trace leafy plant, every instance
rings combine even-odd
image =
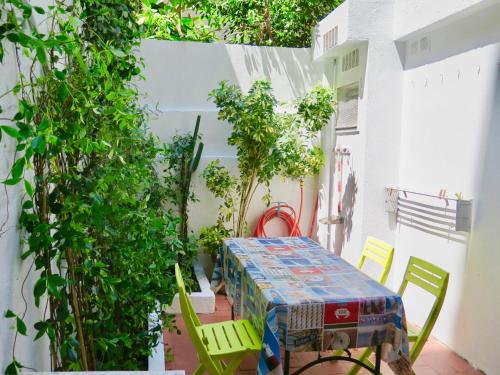
[[[146,6],[138,18],[138,22],[145,26],[145,37],[149,38],[173,40],[187,40],[208,42],[218,40],[219,36],[229,43],[291,47],[309,47],[311,43],[311,37],[314,28],[319,21],[341,4],[342,0],[207,0],[196,1],[190,0],[176,0],[167,2],[159,1],[145,2]]]
[[[204,248],[205,252],[215,258],[219,250],[224,239],[231,237],[231,231],[225,228],[224,223],[219,220],[216,224],[210,227],[204,227],[200,229],[199,242]]]
[[[105,2],[94,0],[75,0],[69,5],[60,1],[44,9],[19,0],[0,0],[0,39],[14,47],[19,74],[17,84],[7,93],[18,97],[18,111],[9,122],[0,126],[0,134],[14,138],[17,142],[17,158],[12,166],[10,176],[2,182],[7,185],[24,184],[26,194],[19,222],[26,235],[21,258],[33,260],[36,280],[33,290],[35,306],[45,305],[46,316],[34,325],[37,339],[46,335],[50,343],[51,366],[53,370],[84,370],[141,369],[161,335],[162,328],[157,322],[151,333],[148,329],[148,313],[162,314],[157,303],[170,303],[175,292],[172,266],[184,252],[176,230],[179,219],[164,210],[165,197],[170,194],[159,182],[154,163],[161,150],[157,140],[150,135],[144,125],[145,119],[139,107],[137,91],[131,83],[140,73],[140,63],[132,50],[140,41],[141,30],[135,21],[135,13],[141,5],[139,1],[110,0]],[[6,317],[15,319],[17,334],[28,334],[21,315],[8,310]],[[31,19],[34,13],[44,14],[48,31],[39,33]],[[5,373],[14,375],[23,366],[14,358]],[[0,63],[4,53],[0,48]],[[173,323],[165,317],[166,325]]]
[[[225,168],[216,163],[210,165],[204,174],[208,187],[216,196],[228,201],[229,214],[237,210],[236,224],[233,233],[238,237],[243,236],[246,225],[246,217],[250,204],[258,186],[262,184],[268,188],[268,193],[264,197],[266,203],[270,201],[269,185],[272,178],[277,175],[301,181],[307,176],[317,174],[324,162],[322,150],[314,144],[317,132],[327,124],[333,112],[333,91],[327,88],[317,87],[294,103],[289,111],[282,113],[276,111],[277,101],[272,93],[271,84],[267,81],[255,81],[246,96],[238,87],[222,81],[209,95],[219,108],[219,119],[228,121],[232,126],[232,131],[227,143],[236,147],[239,171],[239,180],[234,180]],[[238,198],[232,198],[232,193],[227,197],[223,196],[226,192],[237,192]],[[217,221],[226,222],[232,217],[223,215]],[[222,190],[219,186],[227,186],[235,188]]]
[[[209,42],[218,40],[216,31],[221,28],[217,18],[213,17],[209,7],[203,6],[207,2],[194,1],[176,0],[167,2],[166,1],[144,1],[144,7],[138,15],[136,20],[139,24],[144,26],[144,37],[147,38],[167,40],[183,40],[192,41]]]
[[[178,135],[174,136],[172,142],[166,147],[165,154],[166,165],[164,181],[168,192],[169,203],[173,204],[178,211],[179,220],[179,240],[181,241],[183,248],[182,256],[179,260],[180,265],[186,270],[186,281],[188,289],[196,289],[194,274],[192,267],[193,262],[196,257],[198,250],[196,240],[188,232],[188,222],[189,218],[188,207],[189,201],[194,202],[198,199],[191,190],[191,179],[198,166],[203,150],[204,144],[200,140],[199,130],[201,117],[198,116],[193,134]]]
[[[201,228],[199,235],[199,242],[204,248],[205,252],[215,257],[224,239],[229,237],[236,232],[236,218],[239,187],[238,180],[235,176],[231,176],[226,168],[220,165],[220,160],[217,159],[210,162],[204,170],[202,175],[208,188],[217,198],[221,198],[222,202],[219,207],[217,221],[215,225]],[[226,229],[226,223],[230,222],[230,229]]]

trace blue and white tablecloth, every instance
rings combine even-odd
[[[224,280],[226,291],[236,313],[251,321],[263,337],[263,350],[260,357],[258,374],[282,373],[280,346],[289,351],[322,351],[383,345],[383,358],[397,374],[411,374],[407,333],[404,309],[400,296],[391,291],[307,237],[287,237],[283,238],[233,238],[225,241],[212,280],[214,288]]]

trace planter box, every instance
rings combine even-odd
[[[215,294],[210,288],[210,284],[206,276],[202,265],[198,261],[194,266],[195,274],[199,284],[201,291],[192,293],[190,295],[191,301],[196,313],[205,314],[210,314],[215,312]],[[181,314],[178,294],[176,294],[174,298],[171,306],[164,307],[165,312],[173,314]]]

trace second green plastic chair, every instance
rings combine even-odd
[[[394,247],[387,243],[372,236],[368,236],[363,248],[360,260],[357,266],[358,269],[362,270],[364,264],[367,259],[377,263],[383,267],[377,281],[382,284],[385,284],[391,268],[394,254]],[[341,349],[335,351],[334,355],[341,356],[344,351]]]
[[[369,236],[366,241],[363,248],[360,261],[359,262],[357,268],[361,270],[367,258],[368,259],[377,263],[382,266],[382,270],[378,279],[378,283],[385,284],[391,268],[394,254],[394,247],[387,243],[374,237]]]
[[[435,297],[431,310],[421,330],[408,326],[408,340],[413,344],[410,351],[410,363],[414,363],[418,356],[421,352],[432,330],[441,310],[446,294],[449,278],[449,273],[434,265],[421,259],[414,257],[410,257],[403,281],[398,293],[402,297],[409,283],[416,285],[431,294]],[[367,348],[358,359],[368,364],[372,364],[368,359],[374,348]],[[360,366],[354,364],[347,375],[356,375],[360,369]]]
[[[186,292],[184,283],[179,266],[176,263],[175,268],[176,279],[179,292],[179,296],[182,315],[193,344],[197,352],[200,365],[192,375],[200,375],[207,372],[211,375],[229,375],[234,373],[243,359],[250,354],[260,352],[262,348],[261,340],[260,336],[252,325],[248,320],[227,321],[219,323],[209,324],[202,325],[196,313]]]

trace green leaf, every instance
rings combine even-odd
[[[23,203],[22,208],[24,210],[32,209],[34,207],[33,202],[32,200],[28,200]]]
[[[20,39],[19,34],[15,33],[10,33],[6,35],[6,37],[10,42],[15,43],[19,42]]]
[[[46,290],[47,284],[46,278],[42,277],[35,283],[34,289],[35,305],[38,307],[40,303],[40,299],[43,294],[44,294]]]
[[[12,137],[17,139],[21,139],[22,138],[18,130],[6,125],[2,125],[0,128],[1,129],[8,135]]]
[[[18,364],[15,360],[9,364],[6,368],[5,371],[5,375],[17,375],[18,373]]]
[[[6,311],[4,316],[7,318],[11,318],[16,317],[16,315],[13,311],[9,309],[9,310]]]
[[[61,295],[59,290],[58,287],[65,284],[65,279],[58,275],[51,275],[47,280],[47,288],[50,294],[59,300],[61,299]]]
[[[45,10],[41,7],[38,6],[34,6],[33,9],[39,14],[45,14]]]
[[[125,52],[121,50],[111,47],[110,48],[110,49],[113,54],[114,55],[119,58],[123,58],[127,56]]]
[[[56,70],[55,69],[54,74],[57,79],[62,81],[63,80],[66,78],[66,74],[62,71],[58,70]]]
[[[36,54],[38,61],[42,64],[46,64],[47,62],[47,58],[45,49],[41,47],[37,47],[36,50]]]
[[[26,336],[27,330],[27,328],[25,324],[21,318],[20,317],[16,317],[16,327],[18,332],[22,335]]]
[[[72,348],[69,348],[67,352],[68,359],[73,362],[77,360],[78,358],[77,352]]]
[[[34,194],[33,188],[31,184],[28,180],[25,179],[24,181],[24,185],[26,193],[31,197],[33,197],[33,192]]]
[[[23,179],[20,178],[12,178],[2,181],[3,184],[10,186],[16,185],[18,183]]]
[[[18,159],[17,159],[13,166],[11,170],[11,174],[13,179],[18,179],[23,175],[25,163],[25,158],[23,157]]]
[[[31,143],[31,146],[35,153],[42,154],[45,152],[45,148],[46,142],[44,137],[42,136],[38,136],[34,138]]]
[[[34,341],[38,340],[40,338],[44,335],[47,330],[48,326],[48,323],[44,321],[40,321],[34,324],[34,328],[38,331],[34,339]]]
[[[63,82],[59,88],[58,97],[61,101],[65,101],[69,95],[69,90],[67,84]]]

